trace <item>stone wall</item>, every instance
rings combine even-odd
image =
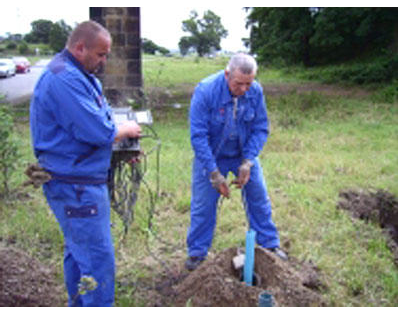
[[[98,22],[110,31],[112,38],[112,49],[104,72],[98,75],[104,86],[105,95],[110,103],[112,107],[123,107],[128,105],[128,100],[133,99],[137,103],[141,103],[143,98],[142,85],[141,45],[140,34],[140,7],[90,7],[90,19]]]

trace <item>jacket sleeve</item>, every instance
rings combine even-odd
[[[109,116],[109,106],[104,99],[96,98],[83,78],[75,74],[71,74],[68,76],[55,76],[50,85],[51,87],[48,92],[53,109],[53,113],[57,121],[63,128],[71,133],[77,140],[94,145],[100,146],[109,144],[113,142],[116,134],[116,128],[112,120]]]
[[[209,129],[211,113],[210,108],[210,103],[206,99],[206,94],[203,90],[202,86],[198,85],[195,89],[195,91],[191,100],[190,115],[190,121],[191,143],[193,149],[196,157],[204,166],[209,173],[213,171],[217,168],[216,161],[209,144]]]
[[[251,160],[255,159],[260,153],[263,147],[267,140],[269,132],[269,124],[267,114],[265,97],[264,97],[261,86],[257,84],[257,90],[258,92],[255,97],[255,110],[254,119],[251,128],[249,136],[248,134],[248,139],[244,145],[243,150],[243,158]]]

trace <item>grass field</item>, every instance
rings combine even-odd
[[[375,224],[354,220],[346,213],[336,208],[339,192],[347,188],[370,189],[385,189],[398,197],[398,104],[375,103],[369,100],[324,95],[314,91],[307,94],[293,93],[286,95],[267,97],[268,112],[271,124],[271,135],[260,157],[273,207],[273,217],[279,229],[282,243],[287,247],[290,255],[300,260],[312,260],[320,269],[327,287],[323,294],[329,306],[398,306],[398,271],[381,230]],[[213,72],[224,68],[226,59],[189,59],[146,57],[143,63],[145,88],[160,87],[171,91],[183,106],[177,109],[164,102],[165,107],[154,110],[154,128],[161,141],[160,162],[160,189],[150,226],[147,221],[151,218],[150,193],[156,192],[156,157],[154,153],[148,156],[148,168],[144,178],[147,185],[142,185],[135,211],[135,218],[126,237],[123,238],[122,224],[116,213],[112,215],[117,262],[116,306],[144,306],[149,304],[145,289],[160,273],[182,263],[186,257],[185,240],[189,219],[191,159],[193,155],[190,147],[188,124],[189,92],[200,79]],[[48,208],[40,190],[24,188],[31,198],[15,198],[0,205],[0,240],[23,249],[45,263],[54,267],[62,284],[62,255],[63,241],[56,222]],[[230,199],[223,202],[219,210],[218,223],[212,250],[216,252],[230,247],[243,246],[247,227],[239,192],[234,190]],[[15,188],[24,180],[23,165],[33,160],[27,123],[19,122],[17,126],[17,135],[23,157],[20,168],[12,182]],[[285,83],[283,76],[279,71],[261,69],[258,80],[262,83]],[[155,142],[148,139],[142,142],[143,149],[150,150]]]

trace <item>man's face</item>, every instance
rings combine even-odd
[[[237,96],[241,96],[245,94],[249,89],[255,78],[255,73],[249,74],[245,74],[243,73],[238,69],[231,73],[230,71],[226,70],[225,72],[225,76],[228,83],[229,89],[232,95]]]
[[[96,73],[102,70],[105,66],[108,56],[110,52],[111,45],[111,41],[110,37],[105,34],[99,34],[95,40],[92,47],[86,48],[88,47],[83,47],[81,62],[87,72],[92,73]]]

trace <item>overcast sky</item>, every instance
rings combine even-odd
[[[119,0],[107,1],[38,1],[4,0],[0,6],[1,11],[0,26],[0,35],[4,36],[8,32],[25,34],[31,31],[30,22],[39,19],[45,19],[56,22],[62,19],[69,25],[73,27],[78,23],[89,19],[89,6],[105,6],[111,4],[117,6],[141,6],[141,37],[150,39],[158,45],[171,49],[177,49],[180,37],[190,34],[182,32],[182,21],[188,19],[192,10],[196,10],[201,18],[205,10],[211,10],[221,18],[221,22],[230,35],[221,42],[222,49],[234,51],[245,50],[241,38],[249,36],[249,32],[245,27],[247,13],[243,9],[242,2],[238,1],[236,5],[232,0],[227,8],[220,4],[226,1],[164,1],[147,0],[143,1],[123,1]]]

